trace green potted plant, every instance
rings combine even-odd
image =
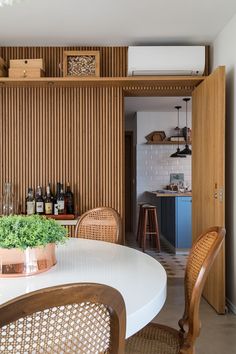
[[[18,276],[33,275],[47,270],[56,264],[55,247],[56,244],[65,242],[67,232],[65,228],[57,224],[55,220],[46,218],[38,215],[27,216],[17,215],[11,215],[9,216],[4,216],[0,218],[0,277]]]

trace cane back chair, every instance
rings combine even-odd
[[[117,290],[105,285],[88,283],[78,283],[57,286],[39,290],[19,297],[13,300],[8,302],[0,307],[0,352],[7,354],[60,354],[66,353],[75,354],[124,354],[126,317],[125,306],[122,296]]]
[[[194,244],[189,255],[185,275],[185,308],[183,317],[179,321],[180,330],[157,324],[152,323],[148,325],[143,329],[126,341],[126,354],[195,354],[195,343],[196,339],[199,335],[200,331],[199,308],[201,296],[206,279],[212,264],[222,245],[225,233],[224,229],[217,227],[212,227],[200,236]],[[184,327],[187,327],[186,333]]]
[[[121,243],[121,222],[120,217],[116,210],[112,208],[108,207],[100,207],[98,208],[92,209],[83,214],[78,221],[75,230],[75,237],[97,240],[105,241],[113,243]]]

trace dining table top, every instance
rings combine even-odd
[[[21,295],[37,290],[57,285],[80,282],[97,283],[108,285],[118,290],[123,296],[126,307],[126,339],[142,328],[156,316],[164,305],[166,297],[167,277],[166,273],[162,265],[158,261],[146,254],[128,247],[107,242],[74,238],[69,238],[65,244],[57,246],[57,264],[47,271],[36,275],[13,278],[0,278],[0,306],[5,303]]]

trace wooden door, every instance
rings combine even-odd
[[[211,226],[225,226],[225,203],[224,199],[225,175],[225,67],[219,67],[209,76],[193,91],[192,99],[192,203],[193,201],[192,223],[193,241],[202,231]],[[209,275],[204,291],[204,296],[211,305],[215,308],[218,313],[225,313],[225,269],[224,244]]]

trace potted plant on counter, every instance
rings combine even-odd
[[[49,219],[36,215],[29,216],[15,215],[8,216],[4,216],[0,218],[0,277],[24,276],[36,274],[47,270],[56,264],[55,245],[59,243],[64,243],[66,239],[67,230],[63,227],[57,224],[55,220]]]

